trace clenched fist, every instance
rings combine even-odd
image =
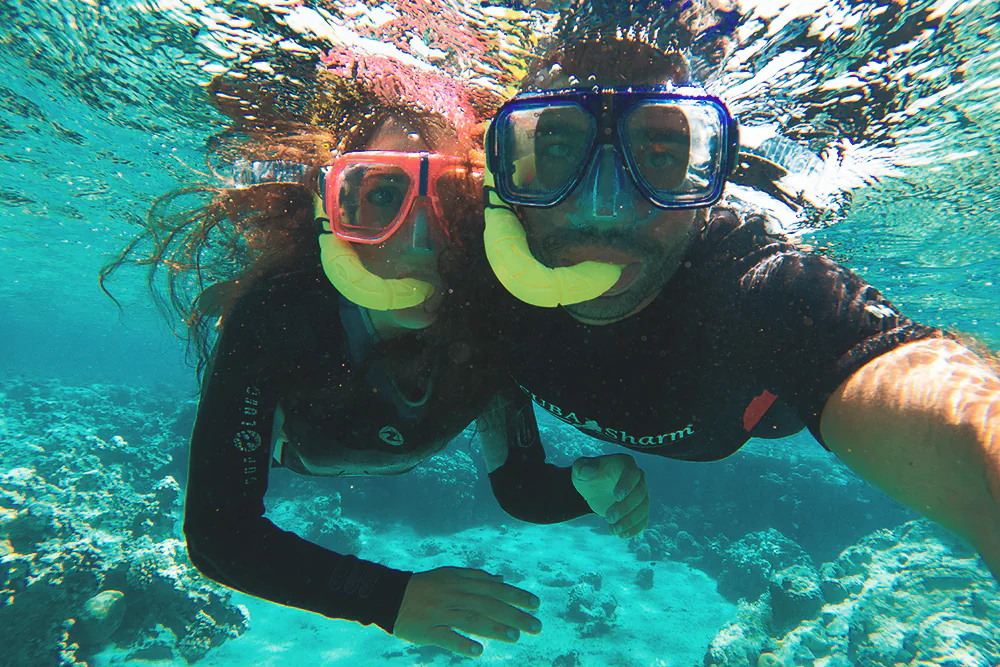
[[[633,457],[624,453],[597,457],[581,457],[573,463],[572,479],[575,487],[594,512],[605,518],[609,523],[612,533],[626,539],[637,535],[647,526],[650,506],[644,472],[637,465]]]

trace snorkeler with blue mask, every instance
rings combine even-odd
[[[495,114],[486,137],[485,251],[498,281],[517,299],[493,310],[495,325],[511,348],[509,370],[518,386],[539,407],[588,436],[635,451],[686,461],[717,461],[734,454],[752,437],[777,438],[805,429],[862,477],[968,540],[996,574],[1000,570],[1000,377],[952,334],[911,321],[861,277],[776,231],[781,227],[740,201],[725,198],[727,181],[756,184],[788,171],[759,155],[740,155],[739,127],[723,101],[692,85],[691,64],[680,47],[661,48],[645,31],[611,27],[553,47],[530,65],[521,92]]]

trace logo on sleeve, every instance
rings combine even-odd
[[[233,443],[239,451],[248,452],[254,452],[261,444],[261,437],[256,431],[245,429],[238,432],[233,439]]]

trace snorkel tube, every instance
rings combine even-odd
[[[551,268],[544,265],[533,256],[527,244],[526,233],[511,206],[500,199],[495,189],[495,178],[489,168],[488,161],[484,171],[484,212],[485,220],[484,243],[487,257],[493,271],[503,286],[518,299],[534,306],[551,307],[570,305],[596,298],[612,287],[620,277],[623,266],[593,261],[586,261],[569,267]],[[486,131],[488,155],[490,132]]]
[[[435,287],[429,283],[412,278],[400,279],[385,279],[367,271],[351,244],[329,231],[329,222],[321,199],[314,195],[314,215],[323,230],[319,237],[322,269],[332,285],[346,298],[361,307],[377,311],[398,310],[412,307],[421,304],[433,294]]]

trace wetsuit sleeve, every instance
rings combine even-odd
[[[277,527],[265,517],[264,498],[268,484],[272,421],[277,398],[274,382],[261,382],[260,360],[274,358],[268,347],[266,316],[237,310],[228,319],[204,387],[191,443],[184,526],[190,560],[204,575],[226,586],[278,603],[319,613],[328,617],[353,620],[365,624],[374,623],[391,634],[411,574],[328,550]]]
[[[560,467],[547,463],[532,405],[529,399],[518,390],[514,389],[498,399],[489,418],[489,434],[484,433],[484,438],[490,438],[492,445],[506,448],[506,460],[489,475],[492,490],[500,506],[511,516],[523,521],[538,524],[549,524],[562,522],[593,512],[572,483],[572,467]]]
[[[779,238],[768,243],[758,238],[754,245],[760,249],[757,257],[740,279],[740,326],[746,333],[747,351],[763,384],[792,408],[822,444],[819,426],[823,408],[833,391],[870,360],[909,342],[945,334],[941,331],[915,323],[902,314],[874,288],[852,272],[825,257],[802,250]],[[764,235],[763,221],[751,222],[749,232]]]

